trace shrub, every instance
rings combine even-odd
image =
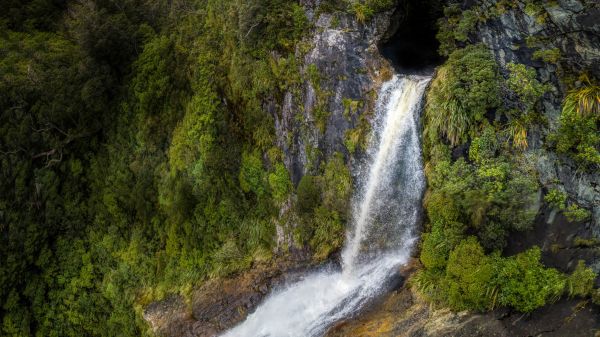
[[[449,196],[440,191],[430,191],[425,198],[426,209],[429,220],[432,223],[445,223],[455,221],[457,221],[460,215],[460,210],[455,201],[453,196]]]
[[[366,2],[368,6],[374,10],[375,12],[379,12],[391,9],[394,7],[397,1],[395,0],[367,0]]]
[[[454,32],[455,39],[461,42],[466,42],[468,38],[469,33],[475,30],[478,19],[478,15],[472,10],[466,10],[462,12],[462,16]]]
[[[494,196],[496,201],[497,207],[491,215],[496,216],[500,223],[507,225],[513,230],[522,231],[530,229],[533,223],[538,210],[535,206],[538,202],[539,198],[538,189],[538,181],[534,173],[527,171],[512,169],[506,184],[506,189]]]
[[[321,191],[320,184],[317,177],[309,175],[304,175],[301,179],[298,185],[297,190],[297,203],[298,211],[304,214],[311,213],[317,205],[321,204]]]
[[[250,266],[251,260],[242,253],[234,240],[230,239],[223,244],[221,248],[214,253],[213,269],[212,274],[215,276],[226,276],[237,272],[241,270],[246,269]]]
[[[551,49],[543,49],[537,50],[533,53],[532,58],[535,60],[542,60],[542,61],[547,63],[556,64],[560,61],[561,57],[561,53],[559,49],[557,48],[553,48]]]
[[[591,212],[585,209],[574,203],[570,205],[565,209],[564,214],[569,221],[583,221],[587,219],[591,216]]]
[[[586,267],[585,261],[579,260],[577,265],[575,269],[571,275],[567,279],[567,287],[568,293],[570,297],[576,296],[585,297],[591,294],[594,284],[594,282],[597,276],[595,272],[590,268]]]
[[[494,128],[490,126],[486,126],[479,137],[475,137],[472,141],[469,150],[469,159],[473,161],[478,164],[481,164],[495,157],[498,146],[498,142]]]
[[[338,249],[342,246],[344,239],[344,227],[338,214],[336,211],[332,211],[320,205],[315,211],[315,215],[314,224],[315,230],[310,242],[312,248],[317,259],[322,260],[326,258],[334,251]]]
[[[420,294],[424,295],[429,300],[439,302],[444,301],[445,292],[441,285],[445,277],[445,269],[432,269],[428,268],[419,270],[409,279],[409,285],[414,286]]]
[[[439,53],[444,56],[447,56],[455,50],[457,46],[457,41],[463,43],[468,41],[469,34],[474,31],[479,20],[480,15],[474,10],[463,10],[456,4],[452,4],[444,8],[444,18],[438,20],[438,26],[439,28],[436,37],[440,42]]]
[[[329,209],[335,211],[344,218],[348,210],[352,189],[352,178],[349,170],[344,161],[343,156],[339,153],[335,153],[326,164],[322,178],[323,198],[323,205]]]
[[[596,288],[598,289],[594,289],[591,294],[593,304],[600,305],[600,288]]]
[[[257,151],[250,153],[244,152],[242,155],[242,161],[240,169],[239,178],[240,186],[245,193],[252,192],[261,197],[265,192],[265,178],[266,174],[261,160],[260,155]]]
[[[420,260],[426,268],[435,269],[441,269],[445,268],[449,255],[456,245],[458,245],[464,236],[465,226],[457,222],[445,224],[439,223],[434,224],[430,233],[424,233],[421,246]]]
[[[557,189],[551,189],[544,197],[545,202],[546,202],[552,207],[558,210],[563,210],[566,208],[567,194]]]
[[[586,77],[584,77],[584,84],[581,88],[570,91],[565,100],[563,107],[563,111],[574,111],[579,115],[583,117],[600,114],[600,85],[592,84],[590,80]]]
[[[283,202],[286,198],[290,192],[292,188],[292,184],[289,175],[288,171],[282,163],[277,163],[275,166],[275,171],[269,174],[268,179],[272,194],[273,198],[276,202]]]
[[[531,112],[536,104],[544,93],[550,89],[547,85],[542,85],[536,78],[537,74],[534,68],[528,67],[522,64],[508,63],[507,68],[509,71],[509,76],[506,82],[509,89],[516,93],[522,103],[522,107],[523,112],[527,113]]]
[[[564,211],[564,215],[566,216],[569,221],[581,221],[585,220],[590,217],[591,213],[587,210],[574,203],[567,206],[567,194],[556,189],[552,189],[544,196],[544,200],[553,208],[559,210]]]
[[[240,226],[240,242],[245,248],[246,252],[252,252],[261,249],[269,249],[274,245],[275,231],[275,227],[272,221],[260,219],[245,219]]]
[[[352,10],[355,15],[359,23],[364,23],[371,19],[371,18],[374,14],[374,13],[373,9],[366,4],[356,2],[352,7]]]
[[[564,290],[565,284],[565,278],[557,270],[550,268],[546,268],[540,263],[541,251],[537,246],[513,257],[506,259],[501,267],[497,276],[497,282],[500,288],[499,300],[502,305],[510,306],[522,312],[530,312],[544,305],[549,301],[556,300]]]
[[[565,98],[557,132],[549,138],[556,143],[556,149],[558,153],[565,154],[574,159],[582,168],[587,169],[600,165],[600,153],[598,149],[600,146],[600,132],[598,132],[598,126],[600,123],[600,86],[591,83],[590,79],[584,78],[585,84],[580,88],[572,90]]]
[[[473,133],[473,129],[483,118],[488,109],[495,108],[501,103],[499,93],[499,77],[496,63],[489,50],[484,45],[472,45],[462,49],[456,50],[450,56],[445,65],[440,68],[436,77],[432,83],[427,98],[426,113],[428,133],[430,137],[445,136],[452,145],[458,145],[466,141],[468,135]]]
[[[450,254],[446,271],[447,295],[448,304],[453,308],[457,310],[473,309],[482,311],[493,307],[494,301],[497,291],[492,281],[496,268],[493,263],[493,259],[486,256],[483,249],[475,237],[469,237],[461,242]]]
[[[508,232],[507,228],[501,224],[497,223],[493,221],[488,221],[482,225],[477,233],[480,240],[481,245],[485,248],[490,251],[501,250],[505,247],[507,242]]]
[[[376,13],[388,10],[394,7],[396,0],[367,0],[363,1],[355,0],[351,6],[351,11],[356,17],[359,22],[364,23],[370,20],[373,16]]]

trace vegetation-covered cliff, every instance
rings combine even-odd
[[[386,318],[373,336],[396,335],[411,331],[396,309],[410,303],[402,312],[416,312],[427,307],[489,315],[502,311],[509,317],[541,318],[552,308],[576,306],[573,310],[548,316],[560,321],[575,313],[587,319],[577,333],[583,336],[600,327],[598,317],[600,257],[600,6],[593,0],[536,1],[250,0],[104,1],[29,0],[0,2],[0,336],[137,336],[141,335],[210,336],[242,320],[274,286],[296,278],[301,271],[324,261],[336,261],[350,217],[350,197],[362,165],[378,88],[395,72],[436,71],[423,110],[423,150],[428,187],[423,203],[426,216],[417,267],[401,296],[382,301]],[[441,316],[421,310],[416,321],[427,324]],[[500,324],[485,331],[521,333]],[[351,321],[341,335],[360,335]],[[450,336],[463,325],[448,326]]]

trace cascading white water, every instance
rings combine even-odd
[[[416,238],[415,227],[419,217],[420,201],[424,187],[418,130],[420,101],[430,77],[417,76],[396,76],[383,85],[377,103],[373,135],[370,143],[368,173],[364,177],[358,193],[354,197],[354,217],[352,230],[348,232],[346,244],[342,254],[343,270],[325,270],[308,275],[302,280],[270,295],[243,323],[225,333],[223,337],[310,337],[323,335],[331,324],[351,315],[371,299],[382,291],[388,278],[395,273],[398,267],[407,261]]]
[[[353,269],[362,263],[368,261],[375,256],[381,254],[382,250],[393,250],[405,245],[405,239],[412,236],[411,232],[417,220],[420,199],[424,186],[424,179],[422,173],[418,132],[418,110],[424,90],[429,80],[428,77],[396,77],[382,86],[377,106],[377,118],[374,124],[375,131],[369,147],[369,158],[372,160],[361,193],[355,197],[354,216],[354,227],[348,233],[345,248],[342,254],[342,259],[345,271],[351,273]],[[371,243],[372,247],[364,247],[364,243]],[[361,248],[365,253],[359,259]]]

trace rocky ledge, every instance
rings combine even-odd
[[[572,299],[564,299],[539,309],[530,314],[498,310],[483,314],[464,312],[453,312],[448,309],[440,309],[433,307],[408,286],[405,286],[393,292],[384,300],[354,319],[342,322],[331,328],[326,337],[345,337],[349,336],[372,337],[514,337],[537,336],[541,337],[590,336],[600,336],[600,307],[591,305],[590,300]]]
[[[183,296],[173,295],[161,301],[155,302],[150,305],[144,310],[143,317],[149,324],[153,332],[158,336],[179,337],[212,337],[242,321],[271,291],[297,280],[312,268],[306,263],[285,261],[274,264],[259,265],[246,272],[231,278],[212,279],[191,293],[187,301]]]

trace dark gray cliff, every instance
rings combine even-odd
[[[321,162],[336,152],[344,153],[348,157],[349,153],[344,144],[347,131],[357,127],[361,115],[370,111],[382,77],[389,73],[389,64],[379,54],[377,45],[389,25],[389,12],[378,15],[366,24],[358,23],[353,15],[341,12],[329,13],[319,13],[317,4],[307,4],[307,15],[314,25],[306,40],[301,43],[301,48],[306,50],[297,50],[297,57],[301,58],[304,83],[299,93],[290,91],[285,94],[283,105],[279,111],[275,105],[270,107],[276,117],[275,121],[278,146],[284,150],[286,166],[291,173],[292,179],[296,185],[304,174],[315,172]]]
[[[320,11],[318,1],[312,2],[305,2],[307,16],[314,26],[296,50],[296,57],[300,60],[303,82],[300,88],[286,92],[281,107],[272,102],[267,107],[274,117],[278,148],[283,150],[285,164],[295,186],[305,174],[318,175],[324,163],[336,153],[342,153],[349,166],[358,166],[357,160],[362,152],[361,145],[368,135],[371,116],[379,87],[392,73],[391,66],[387,60],[380,55],[377,45],[388,29],[391,12],[376,14],[368,23],[359,23],[354,15],[340,11],[329,13]],[[292,232],[296,224],[290,206],[291,200],[281,208],[280,216],[281,221],[277,224],[278,247],[295,247]],[[354,143],[349,150],[348,141],[353,131]]]
[[[588,171],[578,170],[577,166],[569,157],[557,155],[547,144],[547,136],[558,128],[562,102],[567,92],[562,79],[569,74],[587,73],[600,78],[600,2],[593,1],[561,0],[543,5],[543,12],[534,15],[528,14],[524,3],[478,25],[472,37],[476,41],[482,42],[492,50],[504,72],[508,72],[505,67],[510,62],[526,64],[536,69],[540,81],[551,85],[552,90],[544,95],[542,102],[542,111],[548,125],[535,127],[528,135],[529,147],[526,156],[528,161],[535,164],[539,175],[539,180],[544,189],[556,188],[566,193],[581,206],[593,212],[591,219],[580,223],[570,223],[553,209],[542,209],[533,232],[516,235],[509,250],[518,251],[529,245],[536,244],[543,248],[546,264],[565,271],[570,270],[579,259],[585,259],[596,271],[600,273],[600,250],[597,246],[579,247],[574,243],[574,239],[600,239],[600,173],[596,170]],[[533,53],[537,50],[559,49],[561,57],[557,65],[534,59]],[[495,6],[497,1],[483,0],[483,8]]]

